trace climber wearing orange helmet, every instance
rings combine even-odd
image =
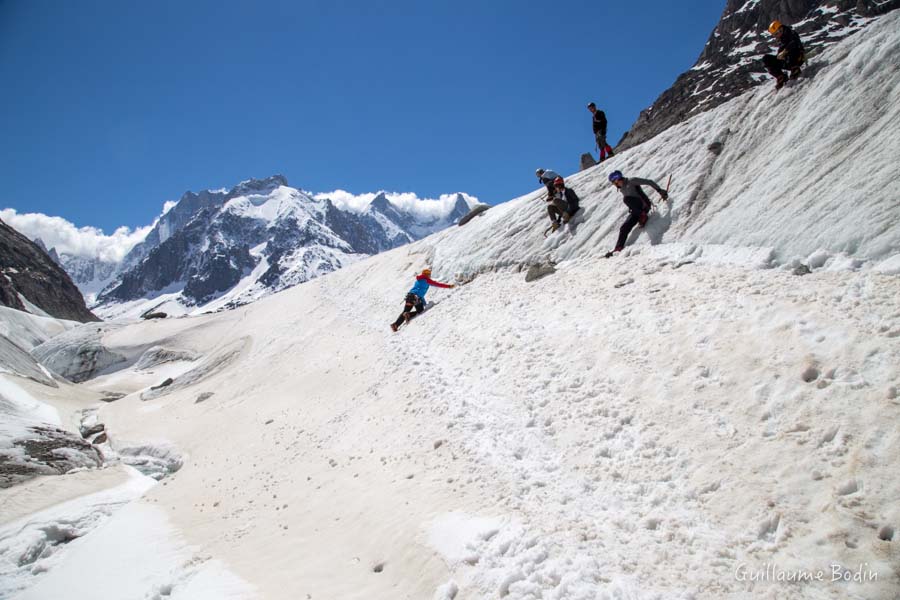
[[[420,274],[416,276],[416,282],[409,292],[406,296],[404,310],[395,322],[391,324],[391,328],[395,333],[403,323],[408,322],[414,317],[425,311],[426,302],[425,295],[431,285],[442,288],[454,288],[455,284],[446,284],[435,281],[430,278],[432,272],[430,268],[425,268]],[[414,308],[416,312],[412,312]]]
[[[800,68],[804,61],[804,51],[802,43],[797,33],[789,26],[775,20],[770,25],[767,31],[779,41],[778,53],[774,55],[765,55],[762,59],[764,65],[769,74],[776,78],[776,89],[780,89],[788,80],[788,76],[783,70],[789,70],[791,80],[800,76]]]

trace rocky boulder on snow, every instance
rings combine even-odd
[[[60,475],[77,468],[95,468],[103,465],[103,457],[97,448],[77,435],[56,427],[35,425],[28,427],[27,433],[13,441],[12,447],[0,453],[0,488],[6,488],[39,475]]]

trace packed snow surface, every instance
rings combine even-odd
[[[897,165],[900,14],[891,14],[870,26],[864,39],[843,43],[821,55],[811,78],[773,95],[771,88],[751,92],[568,180],[581,196],[584,211],[569,227],[543,238],[548,221],[538,192],[496,207],[466,224],[369,259],[230,312],[104,328],[72,349],[125,357],[80,387],[128,394],[97,409],[113,444],[165,440],[185,456],[182,469],[119,510],[100,527],[64,548],[21,597],[44,597],[70,583],[75,597],[393,598],[484,599],[895,599],[900,585],[900,484],[895,471],[900,458],[900,300]],[[661,205],[644,230],[636,230],[623,254],[604,261],[625,211],[605,177],[613,168],[664,182],[672,173],[672,205]],[[394,334],[389,329],[417,272],[426,266],[458,288],[428,292],[433,308]],[[50,340],[57,364],[79,363]],[[525,273],[537,265],[544,276],[526,283]]]
[[[171,526],[161,509],[136,500],[156,482],[127,467],[122,467],[128,478],[117,486],[61,503],[0,527],[0,572],[3,576],[0,596],[20,599],[93,598],[115,600],[146,599],[217,600],[247,597],[252,589],[217,562],[191,549]]]

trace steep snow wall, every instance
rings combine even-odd
[[[628,243],[637,246],[673,243],[696,244],[721,244],[769,249],[773,265],[808,259],[816,251],[812,266],[858,266],[864,262],[877,263],[900,253],[900,69],[900,14],[891,13],[867,29],[865,36],[852,37],[813,59],[807,69],[807,77],[776,93],[771,85],[756,88],[724,105],[670,129],[644,144],[626,151],[600,165],[566,178],[582,199],[583,217],[573,232],[557,233],[545,239],[541,235],[548,223],[541,190],[496,207],[466,226],[461,233],[451,229],[428,239],[435,249],[431,259],[445,271],[466,275],[508,264],[600,256],[612,248],[626,212],[619,193],[605,179],[616,168],[631,176],[653,178],[663,187],[671,174],[671,207],[662,202],[644,233],[633,233]],[[531,173],[523,167],[523,178]]]

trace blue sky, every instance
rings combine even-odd
[[[229,187],[243,179],[282,173],[293,186],[319,192],[341,188],[357,194],[383,189],[431,197],[464,190],[493,205],[535,189],[534,169],[541,165],[567,174],[576,170],[580,153],[595,149],[586,104],[593,99],[609,116],[611,141],[616,143],[642,110],[695,61],[724,7],[724,0],[608,2],[503,2],[181,1],[96,1],[0,0],[0,207],[64,217],[76,224],[112,229],[150,224],[167,200],[175,200],[186,190]]]

